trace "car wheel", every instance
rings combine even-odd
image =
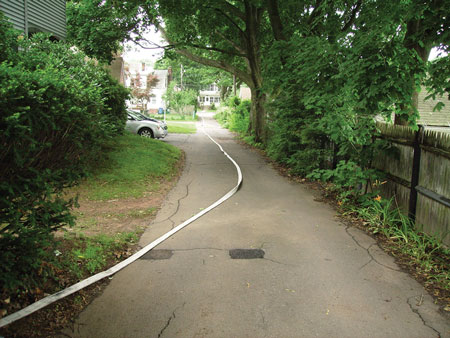
[[[154,138],[154,136],[153,131],[149,128],[143,128],[139,130],[138,134],[143,137]]]

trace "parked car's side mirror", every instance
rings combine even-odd
[[[129,115],[127,119],[130,120],[134,120],[134,118],[130,116]]]

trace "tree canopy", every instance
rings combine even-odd
[[[344,66],[353,70],[349,79],[361,87],[361,93],[369,97],[367,103],[370,107],[377,106],[377,101],[385,101],[386,105],[394,104],[398,107],[397,114],[406,116],[406,121],[414,121],[417,88],[425,78],[427,58],[432,47],[438,47],[448,51],[449,45],[449,3],[443,0],[423,1],[413,0],[397,2],[355,0],[351,1],[328,1],[320,0],[288,1],[268,0],[264,1],[248,0],[188,0],[181,2],[173,0],[119,2],[112,0],[101,1],[73,0],[68,3],[69,37],[89,54],[107,61],[118,48],[118,43],[126,40],[142,43],[144,31],[152,24],[161,31],[168,42],[167,48],[172,49],[193,61],[229,72],[248,85],[252,91],[252,129],[258,139],[265,138],[265,100],[281,87],[270,76],[262,75],[267,66],[265,59],[277,52],[281,68],[290,61],[285,49],[299,49],[306,40],[321,50],[322,55],[329,54],[335,69]],[[368,64],[372,71],[361,76],[359,63]],[[313,66],[308,68],[316,75],[325,76],[325,71]],[[442,91],[443,80],[436,79],[433,85],[436,91]],[[319,60],[305,57],[301,64],[314,63]],[[442,61],[433,68],[445,67]],[[389,85],[396,81],[395,89]]]
[[[127,21],[134,31],[142,32],[151,24],[161,31],[167,42],[165,48],[195,62],[232,74],[250,88],[252,97],[249,125],[249,131],[256,142],[262,142],[272,156],[298,169],[302,173],[324,166],[332,148],[336,158],[351,162],[363,169],[377,145],[373,138],[376,133],[375,116],[383,116],[389,120],[393,114],[395,123],[415,126],[417,116],[418,93],[426,85],[431,96],[450,93],[450,56],[431,61],[427,60],[433,46],[448,54],[450,50],[450,2],[443,0],[415,0],[395,1],[373,0],[189,0],[127,1],[125,8],[111,0],[106,0],[98,3],[90,11],[107,12],[105,20],[115,27],[109,30],[123,32],[122,40],[136,40],[142,44],[140,33],[130,34],[123,21],[131,11],[140,14]],[[88,26],[89,15],[84,21],[80,15],[74,28],[82,22]],[[101,53],[114,52],[107,43]],[[104,27],[100,25],[95,35],[100,36]],[[75,36],[83,35],[87,30],[79,29]],[[89,0],[76,0],[80,7]]]

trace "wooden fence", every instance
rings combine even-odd
[[[425,232],[442,240],[444,244],[450,246],[450,132],[428,130],[420,127],[418,131],[413,131],[410,127],[381,123],[377,123],[383,138],[390,141],[397,151],[395,155],[383,155],[376,158],[373,163],[374,167],[384,172],[387,178],[387,183],[382,185],[382,196],[388,198],[394,197],[400,209],[415,219],[416,225]]]

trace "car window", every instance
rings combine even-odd
[[[134,120],[141,121],[145,119],[141,118],[137,115],[133,113],[129,112],[128,113],[129,118],[131,116],[132,119]]]

